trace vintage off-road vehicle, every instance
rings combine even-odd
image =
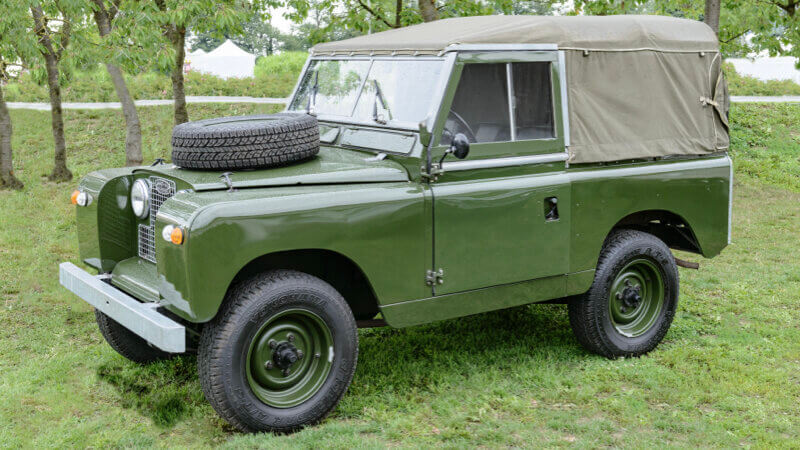
[[[202,390],[217,412],[238,429],[287,431],[322,420],[345,393],[356,367],[359,324],[404,327],[537,302],[565,301],[578,343],[605,357],[638,356],[655,348],[669,329],[678,302],[678,271],[670,247],[713,258],[730,242],[732,177],[727,124],[728,98],[715,34],[701,22],[653,16],[570,17],[490,16],[446,20],[315,46],[284,114],[213,119],[176,126],[173,135],[172,164],[101,170],[87,175],[74,193],[82,262],[99,272],[94,276],[68,262],[60,266],[60,283],[95,307],[100,331],[113,348],[130,360],[142,363],[196,350]]]

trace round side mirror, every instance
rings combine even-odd
[[[450,150],[457,159],[463,159],[467,157],[469,153],[470,146],[469,139],[462,133],[457,133],[453,138],[451,143]]]

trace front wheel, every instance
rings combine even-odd
[[[620,230],[611,235],[604,244],[595,274],[594,282],[587,293],[574,299],[569,305],[569,318],[574,333],[579,342],[588,350],[610,358],[642,355],[654,349],[667,333],[677,308],[679,285],[678,271],[673,257],[668,247],[656,237],[650,234],[633,230]]]
[[[334,408],[348,387],[356,366],[358,347],[357,327],[350,308],[338,292],[322,280],[300,272],[281,270],[259,275],[241,284],[230,292],[221,311],[202,331],[198,353],[198,372],[205,396],[220,416],[237,428],[246,432],[269,431],[286,432],[319,422]]]
[[[121,355],[129,360],[139,364],[148,364],[160,360],[167,359],[175,355],[161,350],[152,346],[145,340],[123,326],[99,310],[95,309],[95,315],[98,326],[101,333],[110,346]]]

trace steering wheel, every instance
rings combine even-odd
[[[443,133],[443,137],[449,134],[450,141],[457,132],[464,132],[470,142],[476,142],[477,140],[473,131],[467,121],[457,113],[450,109]],[[460,130],[451,131],[448,126],[447,122],[450,122],[451,120],[458,123]]]

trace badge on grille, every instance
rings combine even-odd
[[[164,180],[156,180],[152,188],[158,193],[165,196],[172,194],[172,188],[170,183]]]

